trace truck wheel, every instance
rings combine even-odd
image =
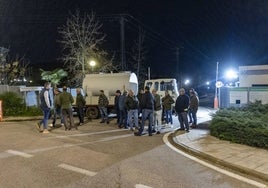
[[[92,119],[97,119],[99,116],[99,111],[97,107],[88,107],[86,111],[86,114],[87,118]]]

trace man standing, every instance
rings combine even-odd
[[[120,116],[119,103],[119,99],[121,95],[121,91],[119,90],[117,90],[115,94],[114,105],[115,103],[115,109],[117,116],[117,121],[116,123],[119,127],[120,123]]]
[[[171,125],[173,124],[172,113],[172,105],[175,101],[173,99],[170,95],[168,91],[165,91],[165,95],[162,99],[163,111],[164,109],[165,117],[166,125],[170,124]]]
[[[128,124],[129,122],[130,129],[131,131],[135,130],[133,128],[133,123],[135,126],[137,130],[138,126],[138,108],[139,102],[136,96],[135,96],[133,91],[131,90],[129,90],[128,95],[126,98],[125,105],[128,113],[127,118],[128,116]]]
[[[58,115],[61,121],[61,126],[65,125],[64,124],[63,116],[62,115],[60,103],[59,96],[61,92],[60,92],[58,88],[55,88],[54,91],[54,115],[52,124],[54,128],[55,126],[56,128],[56,123],[57,117]]]
[[[149,88],[147,85],[145,88],[145,92],[142,96],[141,100],[140,105],[142,112],[142,122],[138,132],[134,134],[136,135],[134,136],[141,136],[143,132],[146,119],[149,119],[148,130],[149,136],[152,136],[152,126],[153,122],[154,104],[154,98],[152,94],[150,93]]]
[[[43,126],[43,133],[49,133],[48,128],[47,130],[48,125],[48,121],[50,113],[50,110],[52,105],[49,93],[49,90],[51,86],[49,82],[46,82],[44,85],[44,87],[41,92],[40,95],[41,108],[43,112],[43,118],[39,123],[38,121],[37,126],[40,132],[42,132],[41,127],[42,124]]]
[[[154,97],[155,106],[154,107],[154,126],[156,130],[155,129],[156,133],[156,134],[160,134],[160,133],[162,126],[162,105],[161,101],[160,96],[154,88],[152,91],[152,93]]]
[[[192,122],[191,126],[192,128],[196,128],[197,126],[197,113],[199,104],[199,100],[197,96],[196,97],[196,92],[194,91],[190,91],[190,101],[189,110],[190,122]]]
[[[76,91],[77,94],[76,98],[77,114],[78,115],[79,121],[78,125],[82,125],[84,122],[84,107],[86,103],[86,102],[82,94],[81,93],[81,88],[77,88]]]
[[[179,95],[176,101],[175,105],[175,109],[178,115],[178,117],[180,124],[180,129],[178,130],[186,130],[186,132],[189,132],[189,128],[188,117],[187,118],[189,103],[189,99],[188,95],[185,94],[185,89],[183,88],[182,87],[179,91]]]
[[[103,90],[100,90],[100,95],[98,101],[98,105],[100,112],[101,116],[101,120],[102,119],[100,123],[105,123],[105,121],[108,125],[109,124],[108,113],[107,108],[109,104],[109,102],[106,96],[105,95]]]
[[[64,120],[65,131],[66,130],[71,130],[72,126],[73,127],[77,130],[77,126],[74,123],[72,108],[72,104],[74,101],[74,100],[71,94],[67,92],[67,86],[63,86],[63,91],[60,95],[60,102],[63,116]],[[68,125],[68,118],[70,122],[69,122],[70,124]]]

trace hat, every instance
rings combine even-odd
[[[145,86],[145,90],[150,90],[149,86]]]

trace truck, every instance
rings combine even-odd
[[[165,95],[165,91],[168,91],[171,97],[176,101],[176,100],[179,95],[177,84],[177,82],[175,78],[161,78],[157,79],[150,79],[145,81],[144,86],[144,87],[148,86],[150,89],[151,92],[154,88],[160,96],[160,98],[164,97]],[[174,108],[175,104],[175,102],[173,105]]]
[[[85,109],[85,114],[87,118],[91,119],[95,119],[99,117],[100,115],[98,107],[98,99],[100,94],[100,90],[103,90],[109,101],[108,112],[112,113],[115,108],[114,107],[115,92],[118,90],[124,91],[133,90],[135,95],[138,93],[138,81],[137,77],[135,73],[127,72],[121,72],[119,73],[106,73],[90,74],[86,74],[83,80],[82,87],[85,97],[86,102]]]

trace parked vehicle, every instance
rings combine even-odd
[[[132,89],[136,95],[138,91],[138,82],[137,77],[135,73],[127,72],[122,72],[120,73],[108,73],[90,74],[86,74],[84,79],[83,82],[83,91],[86,97],[86,104],[85,108],[86,116],[89,118],[94,119],[99,117],[100,116],[98,106],[98,97],[99,99],[100,90],[103,90],[109,101],[108,111],[113,113],[114,106],[114,102],[115,94],[116,90],[120,90],[122,91]]]

